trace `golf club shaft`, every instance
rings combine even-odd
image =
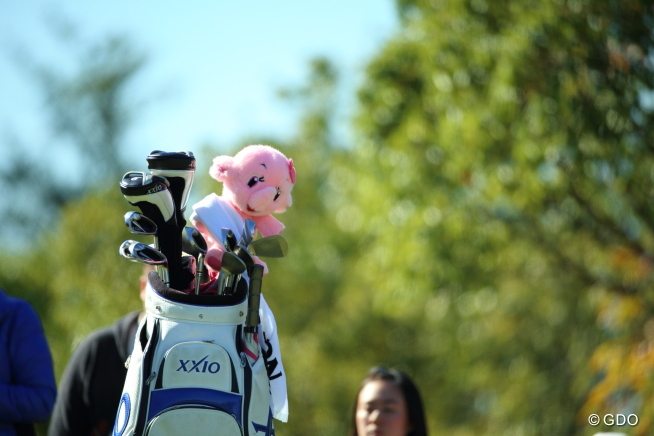
[[[229,274],[225,271],[221,270],[219,276],[218,275],[217,288],[217,294],[220,295],[224,295],[225,293]]]

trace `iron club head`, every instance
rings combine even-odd
[[[236,254],[244,263],[248,269],[254,266],[255,264],[254,260],[252,256],[248,251],[247,248],[242,245],[239,244],[234,250],[234,254]]]
[[[126,240],[120,245],[119,250],[119,254],[123,257],[131,261],[135,261],[129,250],[130,245],[131,245],[138,242],[139,241],[130,240]]]
[[[246,269],[246,264],[235,254],[231,252],[224,252],[222,259],[222,263],[218,280],[218,292],[220,295],[225,294],[226,290],[225,289],[228,277],[243,273]]]
[[[141,235],[156,235],[158,229],[156,223],[152,220],[146,216],[141,213],[133,211],[129,211],[124,216],[124,220],[126,225],[131,233]]]
[[[161,265],[167,265],[167,258],[158,250],[150,246],[140,242],[136,242],[129,245],[129,252],[132,257],[138,262],[156,266]]]
[[[239,243],[247,247],[252,241],[254,237],[256,230],[256,223],[249,219],[244,219],[244,226],[242,234]]]
[[[168,261],[165,255],[158,250],[146,244],[135,241],[129,245],[128,249],[133,261],[144,264],[156,266],[160,277],[167,287],[170,283],[168,268]]]
[[[285,238],[281,235],[275,235],[255,240],[250,243],[247,248],[249,252],[259,257],[280,258],[286,256],[288,251],[288,244]]]
[[[237,241],[236,237],[231,229],[225,228],[221,228],[221,241],[223,244],[226,251],[233,252],[237,245]]]
[[[206,241],[200,232],[194,227],[187,226],[182,233],[182,247],[183,251],[196,257],[200,254],[206,254],[208,247]]]

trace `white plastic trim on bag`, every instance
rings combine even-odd
[[[166,299],[156,292],[148,282],[146,290],[146,297],[145,306],[148,313],[155,317],[167,318],[173,320],[181,320],[187,322],[210,323],[224,325],[237,325],[242,324],[245,320],[247,309],[247,299],[237,305],[229,306],[200,306],[180,303],[171,301]]]

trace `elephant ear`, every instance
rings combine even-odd
[[[209,172],[212,178],[213,178],[220,182],[224,182],[231,177],[230,176],[231,171],[234,167],[234,157],[223,155],[225,156],[218,156],[214,159],[211,167]]]

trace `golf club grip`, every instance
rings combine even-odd
[[[258,264],[249,269],[250,281],[250,288],[248,298],[248,310],[246,318],[246,331],[256,329],[259,323],[259,314],[260,300],[262,285],[262,280],[264,268],[263,266]]]

